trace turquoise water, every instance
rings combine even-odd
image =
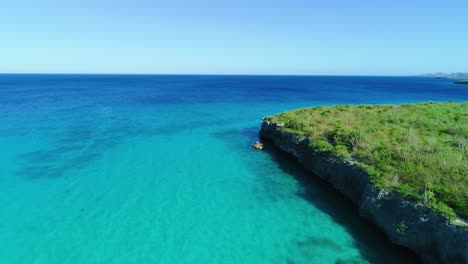
[[[308,105],[346,103],[408,102],[434,100],[467,100],[466,89],[444,80],[386,77],[290,77],[253,76],[38,75],[0,75],[0,205],[0,263],[351,263],[401,263],[417,261],[412,254],[389,243],[380,232],[361,219],[352,204],[326,184],[307,174],[290,158],[268,146],[266,151],[253,151],[249,145],[256,140],[262,116]]]

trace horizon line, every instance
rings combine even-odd
[[[69,72],[71,73],[61,72],[58,73],[54,72],[0,72],[0,75],[161,75],[190,76],[295,76],[300,77],[327,76],[334,77],[332,76],[355,77],[417,77],[423,74],[413,75],[378,75],[344,74],[259,74],[237,73],[89,73]]]

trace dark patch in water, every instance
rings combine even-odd
[[[138,135],[147,136],[152,136],[171,135],[178,132],[190,131],[194,129],[212,126],[223,126],[236,121],[224,119],[209,120],[194,122],[196,121],[186,120],[177,124],[158,126],[151,124],[132,123],[132,121],[122,118],[118,119],[111,117],[103,120],[109,122],[105,125],[99,125],[99,119],[94,121],[86,120],[73,124],[65,131],[52,136],[55,138],[50,149],[39,150],[22,154],[18,157],[26,163],[23,169],[17,172],[17,175],[25,176],[32,179],[45,178],[55,178],[64,176],[70,170],[84,167],[97,160],[104,151],[117,147],[124,140]]]
[[[23,176],[27,177],[31,179],[46,178],[56,178],[64,176],[66,172],[70,170],[84,167],[95,160],[99,158],[99,154],[95,153],[85,153],[72,158],[66,160],[65,162],[56,160],[48,160],[44,161],[39,159],[40,160],[35,160],[32,164],[17,172],[17,175]]]
[[[367,264],[368,262],[366,260],[359,256],[354,256],[356,257],[353,257],[345,259],[339,259],[334,263],[337,264]]]
[[[55,151],[34,151],[24,154],[20,155],[21,158],[26,159],[31,161],[42,162],[47,162],[52,161],[56,158],[56,154]]]
[[[131,130],[126,129],[126,127],[111,127],[101,131],[98,127],[94,127],[89,123],[83,122],[78,125],[71,125],[68,130],[61,134],[57,134],[50,149],[42,150],[21,154],[19,158],[26,163],[23,169],[17,172],[17,175],[24,176],[32,179],[43,178],[55,178],[64,176],[70,170],[84,167],[88,165],[99,158],[103,151],[117,146],[123,140],[127,137],[133,134]],[[121,129],[122,132],[114,133],[112,129]]]
[[[17,172],[17,175],[24,176],[25,176],[32,179],[41,178],[50,178],[52,174],[53,175],[56,175],[56,168],[52,165],[32,165]]]
[[[343,246],[329,239],[321,237],[310,237],[306,239],[296,242],[296,244],[300,247],[325,247],[334,250],[335,252],[339,252],[344,250]]]

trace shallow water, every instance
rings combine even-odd
[[[213,76],[143,75],[0,75],[0,246],[0,263],[386,263],[415,262],[414,255],[387,242],[381,233],[360,218],[351,203],[326,184],[304,172],[292,159],[268,146],[264,152],[251,150],[250,144],[256,140],[262,116],[309,105],[348,103],[394,103],[449,100],[466,101],[468,97],[466,88],[444,80],[402,77]]]

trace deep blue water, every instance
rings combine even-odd
[[[326,184],[306,173],[290,158],[268,146],[264,152],[251,150],[250,144],[256,140],[262,117],[286,110],[315,105],[374,103],[404,103],[426,101],[467,101],[468,87],[440,79],[401,77],[269,76],[121,75],[0,75],[0,241],[0,263],[366,263],[410,263],[415,261],[414,255],[387,242],[381,233],[360,218],[351,203]]]

